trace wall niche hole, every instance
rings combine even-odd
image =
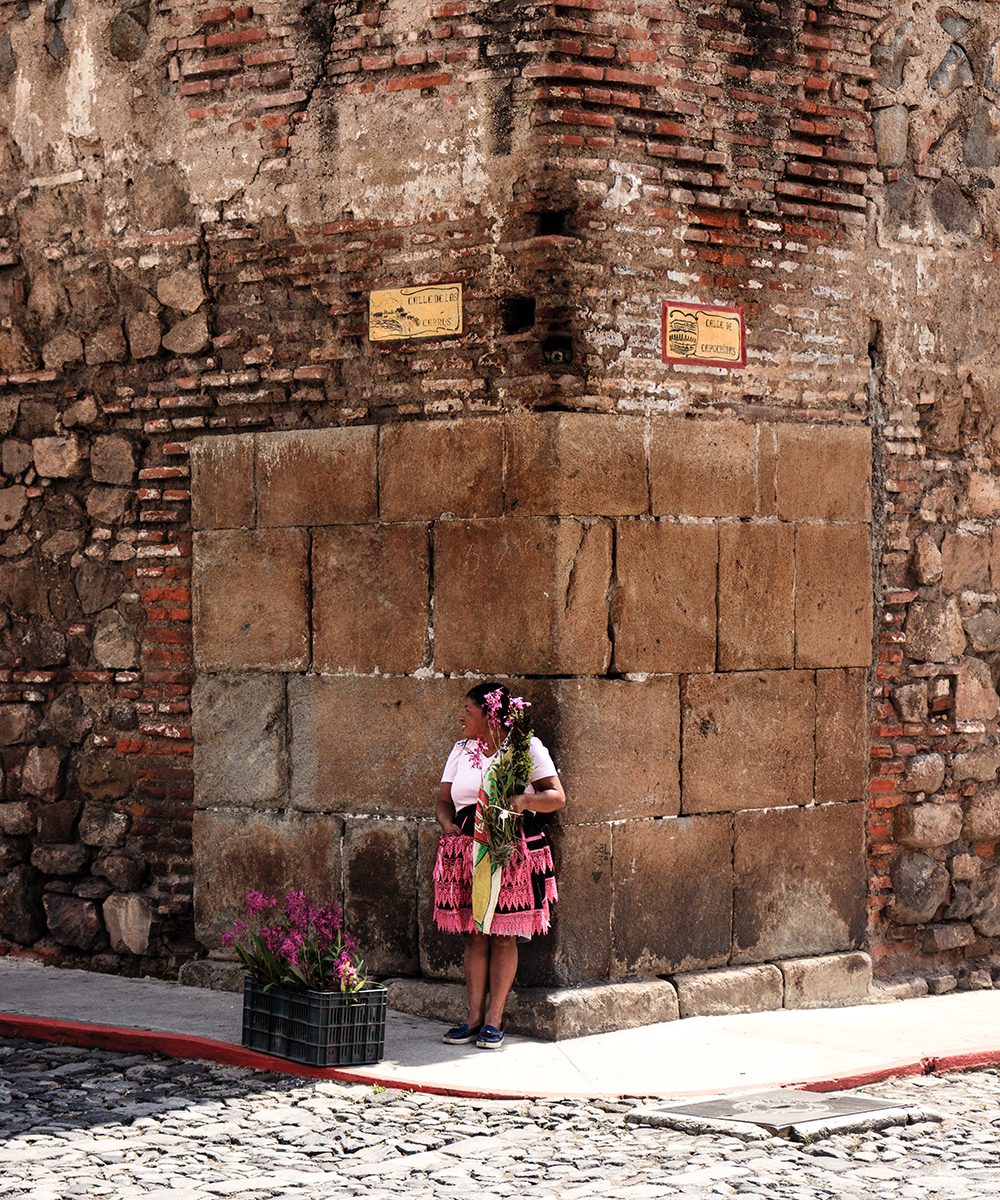
[[[567,210],[554,210],[537,213],[537,232],[538,236],[563,235],[566,231],[568,215]]]
[[[506,334],[516,334],[529,331],[534,327],[536,318],[536,302],[534,297],[526,296],[512,296],[504,299],[502,305],[502,321],[503,329]]]

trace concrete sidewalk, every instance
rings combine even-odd
[[[460,1095],[525,1096],[697,1096],[796,1085],[822,1090],[858,1085],[892,1075],[1000,1064],[1000,991],[976,991],[840,1009],[785,1010],[737,1016],[695,1018],[552,1043],[510,1036],[502,1053],[441,1044],[442,1024],[389,1012],[384,1060],[372,1067],[321,1070],[246,1051],[240,1046],[242,994],[193,988],[155,979],[132,979],[42,965],[31,960],[0,958],[0,1038],[18,1036],[115,1049],[131,1049],[309,1075]]]

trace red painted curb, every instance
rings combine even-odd
[[[257,1052],[234,1044],[193,1035],[94,1024],[50,1018],[0,1013],[0,1035],[92,1048],[157,1053],[173,1058],[213,1062],[288,1075],[462,1098],[493,1098],[508,1099],[557,1098],[586,1099],[611,1096],[606,1093],[525,1091],[471,1089],[406,1081],[393,1077],[358,1072],[342,1068],[320,1068]],[[837,1078],[820,1078],[732,1088],[727,1091],[759,1091],[769,1086],[821,1092],[866,1086],[892,1078],[1000,1066],[1000,1049],[975,1051],[899,1062]],[[617,1094],[622,1099],[679,1098],[719,1092],[646,1092]]]
[[[49,1018],[0,1013],[0,1035],[92,1048],[152,1052],[179,1059],[208,1061],[289,1075],[379,1086],[401,1090],[479,1099],[494,1097],[520,1099],[547,1095],[543,1092],[514,1092],[456,1088],[403,1081],[396,1078],[355,1072],[344,1068],[316,1067],[253,1051],[241,1046],[199,1036],[94,1024]],[[587,1098],[587,1093],[569,1093],[574,1098]]]
[[[987,1067],[1000,1065],[1000,1050],[982,1050],[932,1058],[930,1070],[934,1072],[957,1071]]]
[[[912,1077],[932,1073],[935,1059],[925,1058],[915,1062],[908,1060],[873,1069],[835,1078],[819,1078],[796,1082],[785,1083],[779,1086],[809,1091],[822,1092],[867,1086],[893,1078]]]

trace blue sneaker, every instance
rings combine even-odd
[[[456,1026],[449,1029],[442,1037],[443,1043],[455,1045],[467,1044],[476,1040],[484,1026],[470,1026],[465,1020]]]
[[[504,1040],[504,1027],[503,1022],[499,1028],[485,1023],[481,1028],[476,1043],[478,1048],[495,1050],[502,1048]]]

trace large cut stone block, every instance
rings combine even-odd
[[[567,808],[559,815],[562,824],[677,815],[680,808],[679,762],[680,726],[678,679],[674,676],[638,681],[596,679],[571,679],[534,683],[526,688],[539,736],[549,746],[567,794]]]
[[[795,555],[796,567],[795,616],[796,634],[796,667],[868,666],[872,656],[872,591],[870,534],[866,524],[829,526],[798,526],[796,533]]]
[[[662,416],[653,419],[650,458],[653,513],[657,515],[722,516],[751,516],[758,513],[756,471],[756,429],[754,425],[731,419],[712,420]]]
[[[645,421],[639,417],[578,413],[528,413],[513,418],[508,425],[504,491],[507,510],[518,515],[540,515],[617,516],[645,514],[650,509],[644,437]]]
[[[197,529],[234,529],[253,526],[255,519],[254,471],[255,435],[237,435],[222,437],[197,439],[190,444],[192,524]]]
[[[611,529],[607,524],[560,520],[508,518],[502,521],[443,522],[435,529],[435,665],[439,671],[508,674],[603,674],[609,663],[607,600],[611,563]]]
[[[503,423],[495,418],[438,421],[421,421],[381,426],[379,437],[379,514],[383,521],[431,520],[443,516],[471,518],[499,517],[503,508]]]
[[[774,426],[777,440],[776,467],[778,515],[787,520],[810,518],[828,520],[867,521],[871,519],[871,434],[867,427],[829,426],[780,423]]]
[[[714,526],[653,522],[620,522],[617,533],[617,592],[613,609],[615,636],[615,666],[619,671],[661,673],[704,672],[714,670],[716,649],[716,588],[718,549],[717,531]]]
[[[736,815],[733,962],[746,963],[851,949],[861,945],[866,929],[866,876],[864,852],[864,804],[849,804],[740,813]]]
[[[816,755],[815,798],[818,803],[859,800],[864,796],[867,779],[868,756],[867,673],[863,668],[822,670],[816,672]]]
[[[343,847],[345,918],[350,931],[358,938],[368,971],[375,976],[419,973],[417,938],[417,827],[410,823],[360,818],[347,818]]]
[[[201,670],[217,671],[255,669],[298,671],[308,667],[310,646],[307,600],[307,534],[299,530],[263,530],[242,532],[203,532],[194,534],[193,597],[193,625],[195,660]]]
[[[512,993],[509,1006],[511,1028],[528,1036],[555,1041],[667,1022],[678,1018],[678,1006],[675,988],[667,981],[655,977],[624,981],[588,983],[577,987],[544,988],[518,987]]]
[[[721,965],[729,958],[732,915],[732,817],[727,814],[628,823],[614,827],[613,864],[614,889],[612,927],[613,949],[612,974],[622,976],[637,972],[669,973]]]
[[[471,681],[463,680],[305,675],[288,680],[292,738],[291,789],[292,807],[305,810],[377,815],[433,815],[439,780],[450,750],[461,735],[458,715]]]
[[[683,701],[682,812],[693,813],[807,804],[812,799],[813,781],[814,680],[811,672],[785,671],[777,672],[752,672],[690,677],[686,684]]]
[[[669,982],[654,977],[634,980],[587,984],[579,987],[540,988],[516,986],[510,995],[505,1018],[509,1029],[518,1034],[552,1041],[639,1027],[678,1019],[678,1004],[675,989]],[[388,1004],[392,1011],[411,1014],[437,1021],[463,1019],[467,1004],[465,986],[458,983],[405,978],[389,980]]]
[[[244,896],[249,889],[257,889],[280,901],[288,889],[302,888],[319,903],[341,903],[341,846],[344,821],[334,816],[299,813],[253,813],[242,810],[219,809],[195,812],[193,821],[194,905],[196,936],[210,951],[218,947],[220,935],[243,910]]]
[[[201,807],[264,807],[284,796],[287,787],[285,676],[257,674],[198,676],[192,690],[192,726],[194,738],[194,769],[195,805]]]
[[[739,524],[722,526],[719,531],[719,668],[725,670],[789,667],[793,665],[794,643],[794,530],[789,524]]]
[[[872,962],[869,955],[859,950],[849,953],[787,960],[778,964],[784,979],[785,994],[784,1008],[812,1008],[859,1004],[867,1000],[872,984]]]
[[[256,474],[259,526],[310,526],[371,521],[376,517],[376,427],[359,426],[306,431],[259,434],[256,443]]]
[[[459,981],[464,979],[463,956],[463,936],[440,932],[433,921],[433,882],[432,875],[440,838],[440,829],[436,822],[426,821],[420,823],[418,831],[418,857],[417,870],[419,955],[420,973],[428,978]],[[455,1020],[464,1019],[456,1014]]]
[[[553,821],[548,829],[553,845],[559,897],[553,909],[553,923],[549,934],[522,947],[517,977],[519,984],[529,986],[574,984],[587,980],[608,978],[611,956],[612,858],[612,828],[606,824],[563,827]]]
[[[313,532],[312,553],[314,669],[328,671],[407,673],[424,665],[427,656],[429,612],[429,533],[424,525],[335,526]]]
[[[695,972],[674,976],[673,982],[678,994],[681,1017],[724,1015],[779,1010],[783,1005],[783,977],[778,967],[770,964]]]

